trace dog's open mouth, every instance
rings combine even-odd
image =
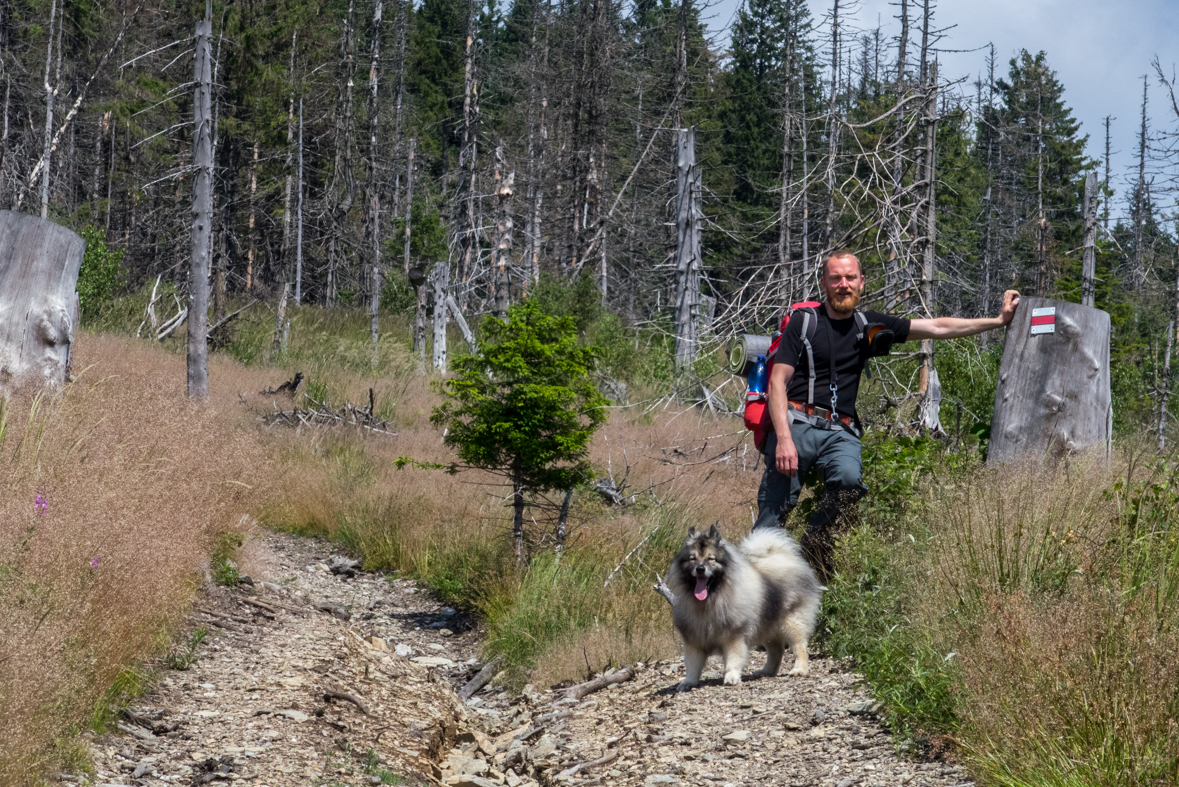
[[[696,580],[696,586],[694,592],[695,598],[701,601],[707,600],[708,595],[707,578],[703,576],[699,576]]]

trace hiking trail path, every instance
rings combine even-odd
[[[58,785],[115,787],[238,783],[255,787],[278,787],[393,784],[481,787],[702,785],[706,786],[779,785],[786,787],[971,787],[968,775],[959,765],[904,759],[872,712],[875,704],[846,667],[826,659],[812,659],[809,676],[746,681],[739,687],[720,686],[719,660],[711,659],[700,687],[680,695],[674,690],[684,675],[681,660],[635,665],[633,678],[575,700],[563,691],[532,688],[513,695],[490,683],[463,704],[455,692],[480,670],[478,623],[436,601],[413,581],[394,574],[355,572],[325,542],[263,531],[248,542],[241,563],[255,584],[226,588],[207,583],[198,598],[186,632],[207,631],[187,669],[164,669],[154,687],[133,702],[115,732],[88,737],[96,775],[61,774]],[[755,653],[746,676],[759,666],[764,654]]]

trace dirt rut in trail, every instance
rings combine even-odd
[[[451,787],[552,787],[556,785],[741,785],[966,787],[970,783],[958,766],[903,760],[871,712],[873,705],[852,674],[826,660],[813,660],[809,677],[754,680],[737,687],[722,687],[713,661],[701,687],[682,695],[674,692],[683,672],[679,661],[636,665],[634,678],[576,701],[561,691],[527,689],[517,696],[488,685],[465,705],[454,694],[482,665],[476,660],[479,632],[472,621],[439,604],[409,580],[351,571],[334,559],[329,544],[269,533],[248,544],[246,566],[256,584],[229,589],[208,587],[197,602],[190,630],[205,627],[208,633],[188,670],[166,670],[153,690],[133,703],[118,732],[91,738],[96,776],[62,774],[59,783],[77,785],[181,785],[238,782],[266,787],[390,784],[447,785]],[[755,653],[750,673],[763,657]]]

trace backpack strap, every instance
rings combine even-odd
[[[812,344],[811,340],[817,321],[817,316],[814,310],[806,307],[803,311],[803,322],[801,328],[801,334],[802,342],[806,352],[808,365],[808,390],[807,405],[814,405],[814,388],[816,376]]]
[[[858,310],[854,310],[854,314],[857,330],[857,343],[863,339],[867,324],[866,316]]]

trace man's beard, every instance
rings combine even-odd
[[[839,313],[847,313],[853,311],[859,303],[861,297],[859,292],[854,290],[844,295],[840,295],[834,292],[829,293],[829,303],[834,310]]]

